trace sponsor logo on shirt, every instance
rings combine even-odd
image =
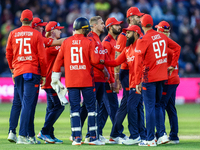
[[[156,65],[163,64],[163,63],[167,63],[167,58],[164,58],[160,59],[156,61]]]
[[[120,45],[116,45],[115,47],[116,49],[120,49]]]
[[[134,57],[136,56],[131,56],[133,57],[127,57],[127,62],[134,61]]]
[[[141,50],[136,50],[136,47],[135,50],[136,53],[141,53]]]

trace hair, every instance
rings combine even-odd
[[[89,21],[89,22],[92,27],[93,24],[97,24],[99,19],[103,19],[102,18],[101,16],[96,16],[92,17]]]
[[[32,23],[32,19],[31,21],[22,21],[22,24],[25,25],[30,25]]]
[[[130,23],[130,17],[132,18],[136,15],[132,15],[132,16],[129,16],[126,20],[129,25]]]
[[[47,37],[47,38],[51,36],[52,35],[51,31],[49,31],[45,33],[45,37]]]

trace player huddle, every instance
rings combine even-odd
[[[64,107],[68,102],[65,96],[68,91],[70,107],[71,129],[71,133],[70,139],[73,145],[89,144],[90,145],[105,145],[105,143],[130,145],[137,144],[140,146],[156,146],[161,144],[170,143],[179,144],[178,131],[178,120],[175,105],[175,97],[176,89],[180,82],[178,74],[178,61],[181,47],[175,42],[169,38],[170,26],[166,21],[161,21],[156,27],[157,31],[153,30],[153,20],[150,15],[141,13],[137,7],[132,7],[127,10],[127,21],[129,26],[121,31],[121,27],[122,21],[118,21],[114,18],[108,18],[105,23],[100,16],[94,16],[89,20],[83,17],[77,18],[73,24],[73,35],[65,39],[60,39],[61,28],[60,24],[54,21],[47,23],[39,18],[33,18],[32,12],[27,9],[22,12],[21,17],[22,26],[12,31],[9,36],[6,51],[6,56],[10,69],[13,74],[13,80],[15,84],[13,105],[11,110],[8,140],[17,144],[38,144],[41,142],[35,139],[34,124],[34,120],[35,108],[37,103],[40,83],[47,94],[47,106],[44,126],[36,137],[45,141],[45,143],[63,143],[63,141],[55,137],[54,132],[54,124],[64,110]],[[109,115],[113,125],[111,131],[109,140],[103,136],[103,129],[106,122]],[[169,118],[171,130],[168,138],[165,128],[165,110],[167,111]],[[124,128],[122,124],[127,114],[130,135],[128,138],[123,132]],[[87,117],[88,117],[88,131],[83,142],[82,128]],[[62,65],[64,66],[65,74],[65,87],[60,81]],[[119,107],[117,94],[123,87],[123,97]],[[108,31],[108,35],[101,41],[99,37],[104,31],[105,26]],[[20,123],[19,136],[16,138],[16,129],[18,121],[20,115]],[[45,26],[46,37],[42,37],[43,26]],[[145,107],[146,118],[144,118],[144,114],[143,103]],[[80,106],[81,100],[81,93],[83,97],[83,102]]]

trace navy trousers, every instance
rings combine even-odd
[[[18,93],[16,85],[14,85],[14,97],[11,110],[9,122],[9,131],[11,130],[15,135],[16,133],[16,129],[17,127],[20,114],[22,105],[21,102],[20,97]]]
[[[127,103],[128,121],[128,126],[130,134],[130,137],[128,138],[133,139],[138,138],[140,136],[142,140],[143,139],[145,140],[146,138],[144,122],[144,114],[142,102],[142,98],[141,94],[137,94],[135,88],[131,88],[129,92],[129,95]],[[141,115],[142,113],[143,115],[143,116]]]
[[[165,81],[157,81],[159,82],[143,83],[142,84],[142,96],[144,101],[146,114],[146,121],[147,137],[147,141],[150,141],[154,139],[155,135],[155,127],[156,125],[158,137],[163,136],[163,135],[165,131],[164,117],[163,114],[160,104],[161,99],[163,90],[164,82]]]
[[[24,75],[20,75],[16,77],[15,78],[15,84],[20,97],[22,106],[21,110],[20,123],[19,135],[24,136],[33,136],[35,135],[34,128],[34,121],[35,109],[37,102],[38,97],[40,80],[41,76],[40,75],[32,74],[33,75],[28,77],[28,78]],[[30,131],[33,133],[29,133],[30,128],[34,130]]]
[[[99,134],[102,135],[103,135],[102,130],[104,127],[106,123],[108,116],[109,114],[112,124],[114,124],[114,122],[115,117],[118,107],[118,102],[117,93],[115,93],[110,90],[110,86],[108,82],[106,82],[105,85],[104,97],[102,102],[100,106],[99,115]]]
[[[53,126],[56,121],[60,116],[64,110],[64,106],[62,106],[58,97],[56,93],[53,89],[45,89],[45,90],[47,94],[47,104],[45,120],[44,126],[41,131],[43,135],[49,135],[54,139],[55,137],[53,132],[54,130]]]
[[[125,133],[124,135],[123,132],[124,128],[122,124],[126,116],[127,112],[127,101],[129,94],[129,70],[126,70],[120,69],[119,78],[123,88],[123,97],[121,101],[120,106],[117,111],[115,116],[114,123],[112,127],[112,130],[110,136],[115,138],[116,137],[120,137],[124,138],[125,137]]]
[[[97,130],[96,115],[96,111],[95,106],[96,100],[95,96],[94,87],[85,87],[83,88],[68,88],[68,92],[71,109],[70,116],[71,120],[71,124],[72,136],[75,137],[82,137],[81,131],[82,129],[81,127],[80,112],[81,93],[79,92],[83,92],[82,93],[84,101],[88,114],[88,121],[89,135],[92,136],[96,136],[97,134]]]
[[[170,135],[169,133],[170,140],[179,140],[178,135],[178,120],[177,113],[175,105],[176,90],[178,86],[178,84],[173,84],[175,85],[164,85],[162,98],[160,103],[161,103],[162,110],[164,118],[165,118],[165,111],[166,109],[168,115],[170,126],[170,130],[171,128]]]
[[[99,107],[103,99],[103,96],[105,88],[105,83],[103,82],[95,82],[95,91],[97,103],[95,106],[96,106],[97,116],[97,120],[96,122],[98,127],[99,117]],[[83,128],[83,126],[85,121],[88,115],[87,109],[86,108],[85,103],[83,100],[83,104],[80,109],[80,114],[81,124]],[[88,128],[88,132],[86,136],[86,137],[90,137],[89,133],[89,129]]]

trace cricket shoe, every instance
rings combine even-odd
[[[73,142],[73,136],[70,136],[69,140],[72,142]]]
[[[90,138],[90,140],[88,144],[91,145],[104,145],[106,144],[98,139],[96,139]]]
[[[133,145],[141,142],[141,140],[140,135],[138,138],[134,139],[130,139],[130,138],[126,140],[123,142],[122,143],[122,144],[127,145]]]
[[[83,139],[79,138],[78,138],[74,139],[74,141],[72,143],[72,145],[81,145],[81,140]]]
[[[85,137],[84,145],[85,144],[89,144],[90,140],[90,137]]]
[[[30,141],[27,137],[23,136],[21,136],[19,135],[17,139],[17,143],[15,144],[34,144],[34,143]]]
[[[37,140],[36,141],[35,135],[34,137],[30,137],[28,138],[29,140],[30,141],[34,144],[41,144],[41,141]]]
[[[179,144],[179,140],[171,140],[166,144]]]
[[[54,138],[55,143],[53,144],[63,144],[63,141],[56,138]],[[46,142],[45,140],[45,144],[51,144],[53,143]]]
[[[99,135],[100,142],[101,141],[105,143],[109,143],[109,140],[104,137],[105,136]]]
[[[17,139],[16,134],[13,133],[11,129],[9,133],[7,140],[8,138],[8,141],[16,143],[17,141]]]
[[[169,142],[169,139],[166,133],[164,133],[164,135],[162,137],[158,138],[157,143],[157,145],[165,144]]]
[[[138,146],[157,146],[155,139],[151,140],[153,141],[149,141],[143,140],[142,142],[138,143]]]
[[[171,137],[169,137],[169,141],[168,144],[179,144],[179,138],[177,137],[175,141],[175,139],[171,139]]]
[[[122,141],[123,143],[126,139],[120,137],[116,137],[116,138],[111,137],[109,140],[109,143],[112,144],[122,144]]]
[[[53,143],[52,144],[56,142],[49,136],[51,135],[43,135],[41,132],[41,130],[37,136],[38,138],[45,141],[49,143]]]

